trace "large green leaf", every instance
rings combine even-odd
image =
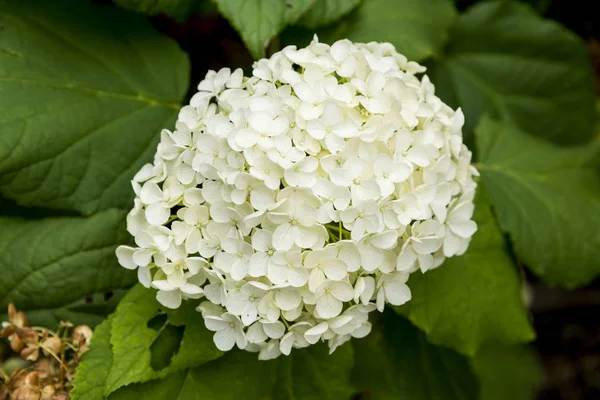
[[[474,355],[482,344],[488,342],[512,343],[525,342],[534,339],[534,332],[521,298],[521,285],[517,270],[506,250],[503,237],[491,212],[489,202],[481,189],[476,204],[474,219],[478,225],[478,230],[474,236],[466,253],[462,256],[448,259],[438,269],[422,274],[412,274],[408,284],[413,294],[412,300],[401,308],[414,324],[426,332],[431,342],[451,347],[465,354]]]
[[[312,4],[312,0],[291,0],[287,1],[275,0],[215,0],[220,13],[224,15],[238,32],[253,57],[257,59],[265,57],[266,49],[271,41],[287,24],[295,22]]]
[[[52,218],[37,220],[27,220],[3,217],[0,220],[0,310],[5,310],[9,302],[13,302],[21,310],[51,310],[68,306],[87,296],[114,289],[128,287],[136,280],[135,273],[118,266],[114,252],[117,244],[126,242],[129,236],[125,229],[124,212],[115,210],[108,210],[87,218],[74,217]]]
[[[452,32],[446,55],[438,60],[430,67],[428,72],[441,98],[455,107],[462,107],[466,117],[465,133],[469,142],[472,138],[473,130],[482,114],[487,112],[498,118],[518,125],[527,132],[563,143],[575,143],[585,141],[591,137],[594,117],[594,90],[589,58],[585,45],[576,35],[557,23],[541,18],[528,5],[507,1],[491,1],[477,4],[460,17],[459,22]]]
[[[310,29],[312,29],[330,24],[336,21],[344,16],[354,9],[362,0],[316,0],[312,6],[302,16],[298,23]]]
[[[256,353],[236,350],[230,351],[224,356],[196,368],[170,375],[164,379],[124,387],[111,395],[109,400],[125,400],[142,398],[146,400],[161,400],[167,398],[182,400],[228,400],[247,399],[292,400],[339,400],[350,399],[354,392],[350,379],[350,370],[352,366],[352,347],[348,344],[341,346],[330,356],[324,343],[305,349],[292,351],[292,355],[288,357],[283,356],[271,361],[259,361]]]
[[[448,38],[448,31],[455,21],[456,17],[456,11],[451,0],[363,0],[360,6],[348,17],[319,33],[321,41],[331,43],[337,40],[346,38],[356,42],[368,42],[372,41],[387,42],[394,44],[397,50],[413,61],[420,61],[433,56],[439,56]]]
[[[525,346],[485,346],[471,361],[472,367],[480,382],[480,400],[534,400],[543,378],[542,366],[537,356],[532,348]]]
[[[354,382],[369,400],[392,400],[399,399],[422,400],[472,400],[477,398],[478,385],[467,359],[447,348],[430,344],[421,332],[407,321],[390,310],[383,313],[381,330],[376,330],[364,339],[354,341],[355,355],[355,365],[353,371]]]
[[[587,164],[598,155],[598,143],[582,148],[561,148],[529,135],[510,125],[498,123],[485,117],[476,130],[476,135],[481,163],[479,167],[481,178],[496,212],[501,228],[510,234],[517,257],[536,274],[549,283],[574,287],[588,283],[600,273],[600,185],[597,171]]]
[[[180,101],[187,88],[189,67],[186,55],[170,40],[158,34],[143,17],[113,7],[93,5],[86,1],[73,0],[63,1],[59,7],[53,2],[38,0],[27,1],[5,0],[0,3],[0,90],[0,193],[24,205],[77,210],[85,214],[112,207],[129,207],[133,196],[129,182],[140,167],[152,158],[161,128],[168,127],[176,116]]]
[[[158,371],[153,369],[151,348],[153,343],[160,337],[160,331],[148,327],[148,321],[161,312],[159,303],[155,300],[155,291],[137,285],[125,296],[111,317],[108,342],[103,341],[95,347],[103,346],[104,350],[96,349],[98,353],[104,354],[108,351],[111,355],[110,362],[106,362],[99,372],[90,377],[91,372],[86,372],[84,377],[80,377],[75,386],[83,382],[83,387],[79,386],[79,398],[88,400],[101,399],[123,386],[135,383],[161,378],[176,372],[205,363],[223,355],[213,344],[212,333],[205,329],[201,315],[188,303],[178,310],[170,310],[166,313],[168,323],[175,326],[185,326],[180,348],[172,358],[166,367]],[[82,360],[83,365],[88,361]]]

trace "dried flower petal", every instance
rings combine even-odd
[[[48,338],[43,341],[42,345],[43,351],[45,355],[49,355],[53,354],[55,355],[59,354],[62,350],[63,345],[61,340],[57,337],[52,336]]]

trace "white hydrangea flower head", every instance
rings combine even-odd
[[[210,71],[187,106],[182,108],[174,131],[163,130],[154,163],[144,166],[131,182],[136,193],[135,206],[128,216],[128,230],[135,238],[136,247],[119,246],[117,256],[124,268],[137,269],[142,285],[156,289],[158,301],[167,308],[178,308],[183,299],[204,298],[198,309],[220,350],[238,348],[259,352],[259,359],[270,359],[325,340],[332,351],[352,337],[364,337],[370,332],[369,313],[409,301],[412,295],[406,283],[411,273],[428,271],[441,265],[445,258],[464,253],[477,227],[472,219],[476,170],[470,165],[471,153],[462,142],[463,113],[444,104],[436,95],[423,67],[408,60],[387,43],[359,44],[344,39],[330,46],[315,40],[303,50],[292,46],[254,64],[252,77],[244,77],[241,70]]]

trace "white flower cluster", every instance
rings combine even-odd
[[[463,114],[448,107],[437,97],[427,76],[415,76],[426,69],[397,53],[392,45],[384,43],[355,44],[345,39],[328,46],[315,40],[306,48],[289,47],[253,65],[253,77],[245,78],[240,70],[210,71],[187,106],[181,109],[174,133],[164,129],[153,164],[146,165],[134,178],[135,206],[128,216],[128,228],[138,247],[119,246],[117,256],[124,267],[138,270],[140,283],[158,289],[157,300],[166,307],[178,308],[184,298],[207,298],[198,308],[219,349],[227,351],[234,346],[259,353],[260,359],[270,359],[325,339],[332,350],[352,337],[364,337],[371,329],[367,314],[376,309],[382,311],[386,303],[401,305],[412,298],[406,282],[410,273],[435,268],[447,257],[463,253],[477,228],[472,218],[476,170],[470,165],[471,153],[462,142]]]

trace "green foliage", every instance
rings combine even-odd
[[[532,348],[525,346],[485,346],[471,361],[472,367],[480,382],[480,400],[532,400],[536,398],[536,392],[543,379],[543,373],[540,361]]]
[[[306,28],[313,29],[330,24],[341,18],[353,10],[362,0],[316,0],[312,6],[308,9],[298,22],[301,25],[305,26]]]
[[[181,20],[186,19],[194,9],[196,3],[203,0],[115,0],[115,3],[122,7],[131,9],[141,13],[151,15],[162,14],[166,14]]]
[[[394,44],[397,50],[413,61],[421,61],[430,57],[439,56],[448,39],[449,30],[455,22],[457,14],[452,2],[448,0],[434,0],[425,2],[418,0],[363,0],[357,9],[345,18],[317,31],[320,41],[330,43],[346,38],[356,42],[385,41]],[[313,30],[294,30],[286,33],[285,39],[286,43],[302,45],[307,43],[312,38]],[[309,28],[317,24],[308,24]]]
[[[103,327],[101,331],[103,335],[109,336],[108,340],[102,337],[93,346],[92,356],[87,356],[81,361],[85,371],[83,379],[79,376],[74,385],[77,389],[75,399],[80,398],[88,400],[100,399],[122,387],[130,384],[164,377],[175,372],[205,363],[221,356],[221,352],[217,350],[212,342],[212,333],[205,329],[201,318],[189,303],[179,309],[166,311],[168,323],[174,326],[186,326],[178,352],[170,359],[163,363],[168,366],[158,371],[153,369],[151,347],[160,335],[161,331],[148,327],[148,323],[153,317],[162,312],[158,303],[155,299],[155,292],[137,284],[123,299],[111,317],[108,329]],[[97,365],[99,361],[95,354],[101,354],[102,366]],[[106,358],[107,353],[112,356]],[[78,385],[83,381],[83,386]]]
[[[67,304],[61,305],[54,308],[38,308],[27,311],[27,317],[31,324],[37,326],[57,326],[62,321],[75,321],[79,324],[84,324],[93,328],[104,320],[109,314],[115,310],[117,305],[126,292],[126,289],[113,289],[91,294]],[[128,282],[135,279],[133,274],[129,273]],[[0,317],[1,321],[7,319]]]
[[[422,333],[407,321],[389,310],[383,313],[382,326],[363,339],[354,341],[356,363],[353,372],[353,378],[357,386],[368,395],[367,399],[378,400],[406,399],[417,400],[429,400],[440,399],[449,400],[477,398],[477,382],[466,358],[447,348],[430,344]]]
[[[92,338],[89,351],[84,354],[80,363],[77,368],[76,376],[73,383],[75,387],[70,394],[72,399],[104,399],[104,393],[105,382],[108,376],[112,362],[112,354],[110,346],[110,332],[112,325],[112,315],[94,329],[94,334]]]
[[[502,229],[510,234],[517,256],[537,275],[552,284],[561,284],[571,287],[582,285],[594,279],[600,272],[600,182],[597,171],[588,164],[598,153],[597,143],[581,148],[561,148],[531,136],[511,125],[498,123],[484,117],[477,130],[476,134],[481,163],[479,167],[482,181],[486,188]]]
[[[115,260],[114,251],[117,244],[127,242],[130,237],[125,230],[124,211],[108,210],[87,218],[68,217],[37,220],[27,220],[16,218],[0,217],[0,264],[3,268],[0,283],[0,309],[5,310],[10,301],[16,304],[23,310],[60,309],[95,293],[130,286],[136,279],[135,274],[119,266]]]
[[[232,351],[221,358],[203,366],[170,375],[164,379],[152,381],[142,384],[136,384],[125,387],[109,396],[109,400],[133,400],[141,398],[149,400],[175,399],[222,400],[235,400],[243,398],[252,399],[270,399],[274,383],[277,376],[277,363],[259,363],[256,359],[256,354],[239,351]]]
[[[352,346],[346,344],[329,356],[326,346],[323,344],[306,349],[294,351],[291,356],[269,361],[258,361],[256,353],[234,350],[215,360],[194,368],[169,375],[163,379],[127,386],[113,393],[108,399],[113,400],[123,400],[141,398],[151,400],[161,400],[165,398],[214,400],[233,400],[241,398],[256,399],[291,400],[349,399],[354,392],[350,379],[350,371],[353,360]]]
[[[129,182],[135,173],[154,154],[159,130],[172,124],[188,84],[188,63],[186,55],[170,40],[158,34],[143,17],[112,7],[91,5],[86,1],[70,0],[57,7],[51,2],[35,0],[25,2],[10,0],[0,2],[1,47],[0,56],[0,143],[0,193],[22,205],[76,210],[85,214],[112,207],[130,207],[133,195]]]
[[[540,18],[529,6],[510,1],[490,1],[477,4],[462,15],[452,32],[445,54],[433,63],[428,72],[439,96],[454,107],[462,107],[466,117],[464,132],[470,142],[472,138],[473,130],[482,114],[487,113],[501,120],[514,123],[532,134],[551,139],[559,143],[579,143],[592,138],[594,115],[594,90],[590,64],[586,47],[578,37],[557,23]]]
[[[506,250],[503,237],[497,226],[484,192],[479,191],[474,218],[478,225],[478,230],[474,236],[466,254],[462,256],[450,258],[438,269],[422,274],[418,273],[412,274],[408,283],[413,295],[412,300],[404,306],[399,308],[413,323],[426,332],[431,342],[451,347],[462,353],[474,356],[482,344],[489,342],[511,343],[526,342],[534,339],[534,332],[521,299],[521,286],[517,270]]]
[[[312,0],[291,0],[287,1],[275,0],[215,0],[219,10],[229,21],[238,32],[252,55],[256,59],[265,57],[267,48],[274,37],[289,23],[296,21],[312,4]]]

